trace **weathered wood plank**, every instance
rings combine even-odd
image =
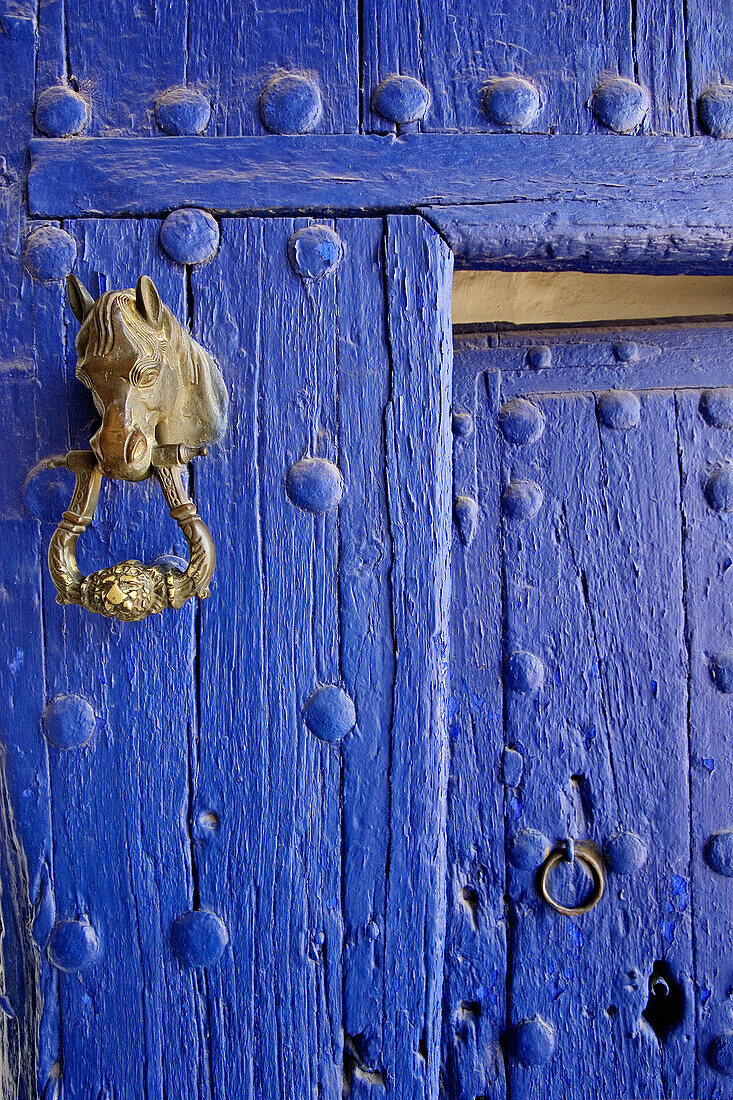
[[[305,454],[336,458],[334,280],[306,286],[288,265],[287,244],[294,222],[225,222],[218,259],[193,273],[195,331],[221,362],[231,397],[231,422],[223,445],[196,476],[200,506],[221,547],[212,598],[201,610],[201,725],[197,754],[198,784],[192,811],[196,819],[214,814],[218,825],[202,835],[197,858],[200,901],[219,915],[229,930],[232,954],[211,978],[228,1016],[212,1033],[212,1070],[220,1096],[254,1093],[274,1098],[304,1090],[333,1099],[341,1095],[341,937],[340,748],[317,740],[302,720],[303,705],[320,683],[339,682],[333,654],[338,622],[334,554],[338,545],[337,512],[315,516],[296,507],[285,494],[286,471]]]
[[[576,393],[585,389],[600,391],[621,387],[637,390],[670,390],[733,384],[733,325],[727,322],[694,324],[675,324],[640,328],[594,327],[591,334],[587,329],[502,333],[500,346],[489,346],[486,336],[463,334],[456,339],[455,355],[463,371],[472,363],[474,372],[489,371],[502,373],[502,391],[505,399],[535,393]],[[534,366],[527,356],[529,346],[549,350],[545,365]],[[624,362],[617,353],[633,346],[631,358]]]
[[[385,414],[389,521],[392,541],[392,601],[395,677],[391,723],[390,800],[390,850],[386,902],[384,1028],[387,1081],[395,1096],[429,1098],[437,1093],[440,1058],[440,1025],[445,915],[445,790],[447,765],[445,707],[448,644],[451,464],[450,405],[452,353],[450,322],[452,255],[439,237],[418,218],[388,218],[384,257],[389,348],[392,368],[390,398]]]
[[[28,195],[33,215],[74,217],[84,214],[152,214],[191,204],[224,212],[397,211],[417,207],[509,202],[589,202],[610,205],[622,199],[644,224],[670,220],[666,210],[678,210],[671,224],[730,225],[724,210],[733,182],[733,167],[725,144],[681,138],[632,138],[598,134],[579,138],[510,134],[465,136],[419,135],[398,139],[374,136],[188,139],[174,138],[158,142],[121,138],[33,141]]]
[[[723,130],[723,136],[728,136],[730,128],[730,98],[726,108],[725,91],[733,81],[733,14],[729,0],[688,0],[686,7],[686,28],[689,66],[689,104],[692,133],[710,132],[710,126],[706,129],[702,124],[700,108],[700,97],[707,89],[723,87],[723,99],[718,110],[711,111],[711,116]]]
[[[478,1096],[499,1100],[506,1096],[505,1066],[500,1045],[506,1022],[506,934],[503,806],[519,779],[503,767],[502,629],[499,446],[497,434],[487,414],[481,379],[468,356],[454,363],[453,414],[460,429],[454,435],[454,508],[458,514],[459,498],[472,497],[478,506],[473,537],[461,538],[454,523],[452,570],[451,666],[449,708],[450,775],[448,784],[446,961],[443,994],[443,1075],[446,1094],[455,1100],[473,1100]]]
[[[642,400],[639,425],[626,432],[607,427],[591,396],[545,397],[538,405],[546,421],[538,442],[505,446],[503,486],[518,485],[504,520],[507,745],[521,751],[525,762],[520,794],[507,808],[511,908],[509,1052],[511,1089],[526,1097],[544,1096],[550,1086],[581,1096],[692,1096],[691,1042],[694,1038],[688,872],[687,672],[684,633],[674,397],[650,394]],[[590,841],[610,852],[607,890],[599,905],[586,916],[572,919],[552,912],[536,892],[534,878],[544,847],[569,838]],[[662,1037],[642,1015],[650,995],[649,979],[661,968],[683,1004]],[[569,870],[550,881],[560,900],[572,905],[589,890],[588,878]],[[648,860],[643,871],[616,859],[608,843],[619,834]],[[537,514],[520,515],[527,480],[539,484],[544,498]],[[514,655],[524,653],[538,657],[543,674],[532,691],[532,667]],[[659,915],[641,921],[639,913]]]
[[[212,101],[212,121],[206,133],[221,136],[267,133],[259,112],[259,95],[275,72],[296,72],[309,78],[320,90],[323,114],[313,129],[322,133],[353,133],[359,130],[358,11],[356,0],[330,0],[316,4],[294,5],[288,0],[276,0],[265,5],[242,4],[240,0],[189,0],[187,17],[189,30],[186,75],[187,82],[204,90]]]
[[[634,44],[634,70],[625,74],[649,89],[651,104],[644,126],[645,132],[681,135],[690,134],[690,116],[688,100],[685,12],[687,6],[684,0],[635,0],[631,7]]]
[[[43,0],[39,5],[38,93],[60,81],[77,87],[90,104],[90,120],[85,130],[88,135],[160,133],[153,116],[156,97],[171,86],[185,84],[188,16],[188,0],[168,0],[164,3],[140,4],[130,0],[120,0],[104,7],[103,16],[96,0]]]
[[[730,945],[733,934],[733,883],[723,857],[729,849],[733,817],[730,806],[732,736],[730,685],[724,674],[725,658],[730,655],[733,612],[729,575],[730,547],[730,514],[713,509],[705,496],[710,476],[730,463],[731,431],[702,416],[706,406],[698,390],[678,394],[679,442],[682,473],[687,630],[690,664],[690,768],[692,847],[691,898],[695,955],[695,1010],[697,1019],[696,1080],[694,1095],[706,1100],[722,1097],[729,1091],[728,1080],[710,1047],[717,1037],[730,1030]],[[716,391],[725,409],[728,390]]]
[[[132,1094],[208,1096],[198,1071],[209,1048],[195,979],[174,958],[169,937],[174,919],[192,907],[191,841],[185,817],[193,778],[189,756],[195,721],[193,607],[126,627],[74,607],[58,607],[44,565],[45,689],[48,701],[71,695],[86,700],[96,717],[96,729],[87,745],[63,750],[49,746],[52,855],[48,872],[53,889],[39,932],[39,946],[45,957],[49,932],[57,921],[87,919],[99,937],[100,953],[83,971],[58,974],[60,1021],[48,1039],[57,1043],[64,1091],[71,1095]],[[121,221],[73,225],[79,248],[78,272],[92,290],[133,285],[141,270],[151,274],[176,315],[186,319],[184,273],[164,257],[157,244],[158,223]],[[86,444],[94,418],[87,393],[74,378],[76,322],[61,307],[63,285],[52,287],[57,311],[36,329],[39,377],[37,431],[44,454]],[[154,485],[105,484],[95,523],[81,541],[81,561],[99,567],[137,555],[151,561],[162,553],[185,554],[185,544]],[[44,545],[53,531],[53,522],[43,523]],[[69,325],[64,363],[64,328]]]
[[[454,250],[457,266],[468,269],[488,267],[512,270],[573,270],[603,272],[643,272],[647,274],[728,274],[733,264],[733,220],[728,211],[716,208],[707,196],[699,202],[692,195],[687,202],[663,197],[642,207],[632,198],[573,201],[569,209],[563,203],[545,199],[460,207],[421,207],[421,212]]]
[[[359,726],[343,743],[343,825],[344,987],[343,1022],[345,1034],[344,1086],[353,1100],[372,1098],[374,1080],[385,1077],[383,1004],[384,1000],[387,868],[389,862],[390,736],[395,671],[390,574],[392,549],[384,465],[385,445],[384,410],[390,397],[390,367],[385,325],[382,219],[343,220],[336,223],[346,253],[337,275],[339,422],[339,465],[349,484],[340,508],[339,592],[342,672],[345,688],[355,701]]]
[[[587,102],[599,75],[609,71],[634,78],[634,51],[631,2],[622,0],[599,6],[583,1],[548,9],[530,0],[508,5],[467,0],[449,3],[414,0],[407,4],[389,0],[369,0],[365,3],[362,25],[365,89],[371,93],[381,80],[394,73],[405,73],[422,80],[431,92],[432,101],[423,125],[429,131],[500,130],[482,108],[482,94],[491,78],[517,74],[531,81],[541,93],[540,114],[525,128],[547,133],[585,133],[596,128]],[[364,129],[384,130],[384,121],[369,111],[369,99],[364,97]]]

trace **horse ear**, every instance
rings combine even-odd
[[[73,313],[80,325],[83,323],[94,305],[94,300],[86,288],[77,277],[74,273],[68,275],[66,283],[68,300]]]
[[[163,315],[163,304],[153,280],[142,274],[137,281],[136,290],[136,307],[139,314],[153,327],[161,327]]]

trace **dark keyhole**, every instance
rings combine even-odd
[[[654,1031],[660,1043],[664,1043],[674,1028],[682,1024],[684,1013],[684,994],[682,986],[675,980],[667,963],[661,960],[656,962],[649,980],[649,996],[647,1005],[642,1015]]]

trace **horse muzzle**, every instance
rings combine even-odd
[[[103,424],[99,432],[91,439],[90,444],[102,471],[107,477],[132,481],[139,481],[148,476],[151,468],[153,448],[152,440],[136,426],[125,434],[113,429],[105,431],[107,425]]]

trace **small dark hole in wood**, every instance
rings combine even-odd
[[[610,1005],[606,1011],[607,1015],[611,1018],[615,1017],[618,1013],[618,1008],[614,1005]]]
[[[423,1036],[418,1043],[418,1057],[427,1062],[427,1045],[426,1041]]]
[[[461,1011],[463,1015],[477,1017],[481,1015],[481,1007],[479,1001],[467,1001],[461,1001]]]
[[[668,964],[662,960],[658,960],[654,965],[649,981],[649,997],[647,1005],[642,1015],[654,1031],[660,1043],[666,1042],[671,1032],[683,1022],[685,1005],[684,992],[681,985],[674,977]]]

